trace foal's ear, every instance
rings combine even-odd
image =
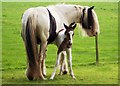
[[[68,27],[65,23],[64,25],[65,29],[68,29]]]
[[[73,30],[76,28],[76,24],[74,24],[73,28],[72,26]]]
[[[71,27],[76,23],[74,22],[69,25]]]

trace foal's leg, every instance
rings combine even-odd
[[[61,55],[60,59],[61,57],[60,62],[60,71],[59,75],[62,75],[63,72],[63,74],[67,74],[68,69],[67,71],[66,57],[66,51],[62,51]]]
[[[61,69],[62,67],[62,71],[60,71],[64,74],[67,74],[68,70],[68,67],[66,59],[66,51],[63,51],[62,55],[61,55],[63,59],[62,58],[63,61],[61,62],[63,62],[61,66],[62,66]]]
[[[47,40],[46,42],[42,42],[40,46],[39,56],[40,58],[39,57],[40,67],[40,74],[39,78],[42,79],[46,80],[45,79],[43,75],[43,68],[44,58],[45,60],[44,56],[47,45]]]
[[[63,63],[64,59],[63,53],[62,52],[60,59],[60,70],[59,75],[62,75],[63,68],[64,62]]]
[[[52,78],[53,80],[56,72],[56,70],[59,65],[61,54],[60,52],[57,56],[56,64],[55,65],[54,70],[50,79],[52,80]]]
[[[72,76],[73,79],[75,79],[75,78],[72,68],[72,52],[70,47],[67,52],[68,56],[68,63],[70,68],[70,72],[69,70],[71,76]]]

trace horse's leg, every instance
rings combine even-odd
[[[52,80],[52,78],[53,80],[56,72],[56,70],[59,65],[61,54],[60,52],[57,56],[56,64],[55,65],[54,70],[50,79]]]
[[[35,76],[35,70],[34,69],[36,68],[29,66],[29,63],[26,70],[27,79],[28,77],[29,80],[33,80]]]
[[[43,67],[42,71],[43,70],[42,72],[45,77],[46,75],[46,66],[45,65],[46,53],[47,49],[46,51],[45,49],[44,55],[43,59],[44,58],[42,62],[42,69]]]
[[[71,48],[69,48],[67,52],[68,56],[68,64],[70,68],[70,72],[69,70],[71,76],[72,76],[73,79],[75,79],[75,78],[72,68],[72,55]]]
[[[40,58],[39,57],[40,66],[39,64],[40,70],[40,74],[39,78],[42,79],[46,80],[45,79],[43,75],[43,67],[44,59],[44,55],[47,45],[47,40],[46,42],[42,42],[40,46],[39,56]]]

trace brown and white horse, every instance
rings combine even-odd
[[[33,80],[34,78],[45,79],[44,76],[45,74],[46,76],[45,67],[45,63],[46,49],[47,45],[52,43],[56,43],[55,40],[57,36],[57,33],[64,27],[63,23],[67,24],[65,25],[69,25],[73,22],[78,23],[82,26],[82,30],[84,30],[85,31],[87,35],[91,37],[96,35],[96,33],[99,33],[99,25],[97,16],[94,10],[93,11],[94,6],[90,7],[86,6],[75,5],[59,4],[57,5],[56,5],[45,7],[35,7],[27,9],[24,13],[22,17],[22,29],[21,34],[24,41],[25,46],[27,55],[28,65],[26,72],[27,77],[29,80]],[[40,48],[37,46],[40,45]],[[70,51],[69,49],[68,52]],[[64,57],[64,54],[63,55]]]
[[[66,53],[68,50],[68,62],[70,69],[70,75],[73,76],[71,77],[75,79],[75,78],[72,68],[72,50],[71,52],[72,48],[71,49],[73,41],[74,30],[76,26],[76,24],[74,23],[72,23],[68,26],[64,24],[65,29],[63,29],[60,33],[59,31],[58,35],[56,39],[57,41],[55,42],[59,42],[57,45],[58,49],[57,56],[57,58],[54,70],[52,75],[50,79],[53,79],[55,75],[56,70],[60,62],[61,59],[62,63],[61,61],[60,75],[61,75],[63,70],[64,64],[66,62],[62,62],[66,59],[66,56],[64,57],[60,56],[63,54],[66,55]]]

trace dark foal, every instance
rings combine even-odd
[[[65,58],[60,58],[63,56],[60,56],[64,53],[65,55],[66,53],[67,50],[68,58],[68,62],[70,69],[70,75],[73,76],[71,77],[75,79],[75,78],[72,68],[72,54],[71,50],[73,41],[74,30],[76,26],[76,24],[74,23],[72,23],[68,26],[64,24],[65,30],[64,30],[60,32],[64,34],[59,35],[61,33],[58,33],[59,38],[60,36],[62,40],[63,39],[58,47],[57,58],[55,67],[52,75],[50,79],[53,79],[54,78],[57,67],[59,66],[60,60],[62,60],[62,63],[65,63],[63,62],[66,57],[66,56],[63,57]],[[62,72],[63,64],[62,65],[61,63],[60,75]]]

